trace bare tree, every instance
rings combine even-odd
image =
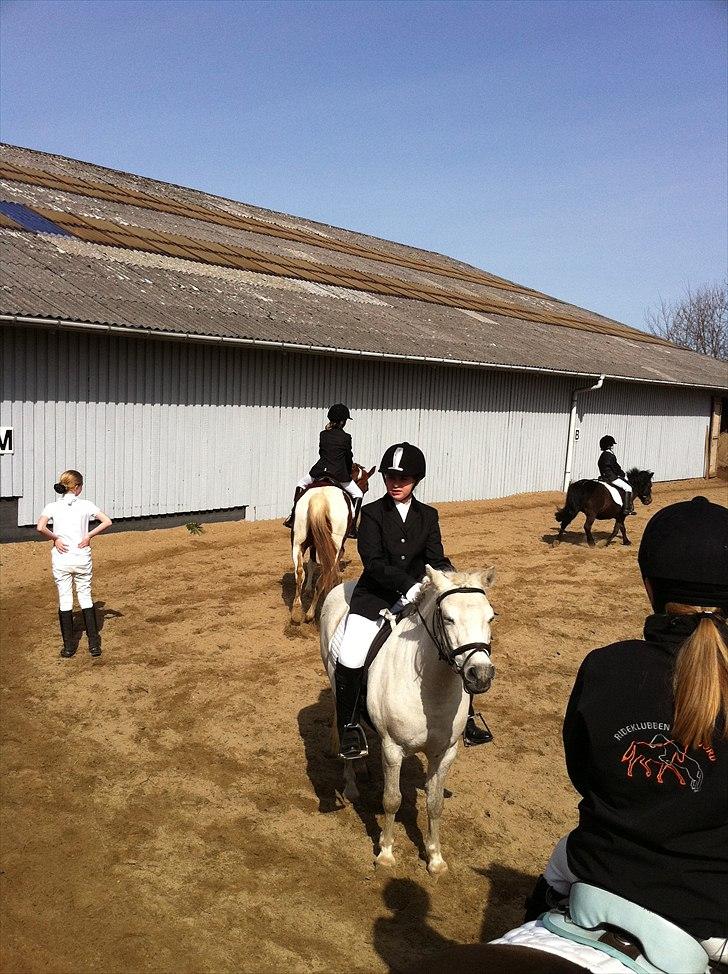
[[[693,290],[688,284],[682,296],[670,303],[661,298],[659,306],[645,311],[645,323],[651,333],[679,345],[721,360],[728,360],[728,281],[721,284],[708,284]]]

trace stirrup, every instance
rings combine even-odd
[[[344,732],[350,731],[354,733],[358,740],[358,753],[354,754],[349,754],[343,753],[340,741],[339,753],[339,757],[345,760],[353,760],[368,757],[368,744],[365,733],[360,725],[357,723],[355,724],[346,724],[344,727]]]
[[[468,716],[465,729],[463,733],[463,738],[464,746],[469,747],[489,743],[493,741],[493,735],[483,716],[478,711]],[[472,719],[476,726],[476,730],[482,739],[478,740],[469,740],[467,734],[468,722]],[[477,727],[478,719],[482,724],[483,730]]]

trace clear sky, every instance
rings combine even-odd
[[[527,0],[422,2],[171,0],[3,0],[0,24],[0,130],[3,140],[195,187],[256,204],[438,251],[640,327],[646,306],[677,296],[685,286],[722,280],[728,259],[726,39],[728,6],[721,0],[675,0],[654,2]]]

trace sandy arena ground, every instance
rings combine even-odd
[[[316,627],[287,625],[292,586],[286,532],[278,522],[208,525],[199,537],[184,528],[104,536],[94,542],[94,595],[103,621],[104,657],[92,663],[83,638],[76,658],[59,659],[55,594],[46,543],[7,545],[2,548],[2,896],[2,971],[64,974],[132,972],[379,972],[396,970],[450,942],[489,939],[519,922],[524,897],[556,841],[575,822],[576,798],[563,769],[559,725],[577,667],[588,649],[639,632],[647,607],[636,564],[637,546],[649,512],[628,520],[634,546],[589,550],[579,526],[557,550],[549,546],[559,494],[539,494],[486,502],[441,505],[445,547],[459,569],[498,566],[492,601],[499,614],[494,635],[496,682],[480,704],[496,736],[495,744],[461,752],[450,776],[443,826],[443,850],[451,871],[436,883],[427,875],[422,857],[425,822],[422,765],[415,758],[405,764],[395,870],[375,871],[372,861],[381,810],[381,772],[372,757],[360,808],[342,805],[340,767],[325,755],[332,701],[319,659]],[[726,481],[657,484],[652,510],[699,493],[728,504]],[[350,543],[347,577],[355,577],[360,566]]]

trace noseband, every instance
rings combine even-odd
[[[466,666],[472,656],[479,652],[485,652],[490,660],[490,643],[476,642],[467,643],[457,647],[452,647],[445,627],[441,605],[444,599],[453,594],[472,593],[486,594],[484,589],[476,587],[460,587],[445,591],[438,596],[435,603],[435,609],[433,617],[433,631],[430,630],[418,606],[417,611],[428,634],[438,650],[438,657],[450,666],[462,677]],[[464,653],[468,653],[463,662],[458,666],[454,658]]]

